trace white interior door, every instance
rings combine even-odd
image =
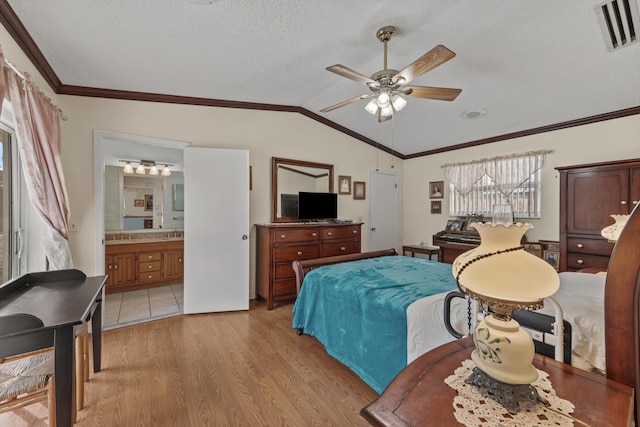
[[[188,147],[184,151],[184,314],[194,313],[247,310],[249,306],[249,153],[245,150]]]
[[[369,171],[369,237],[367,250],[370,251],[393,248],[397,248],[397,214],[398,197],[397,174],[386,173],[375,171]]]

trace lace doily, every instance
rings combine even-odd
[[[477,427],[502,426],[506,427],[533,426],[573,426],[573,419],[569,414],[573,412],[575,406],[570,402],[558,397],[548,378],[548,374],[538,369],[539,377],[532,385],[537,389],[539,394],[548,401],[548,405],[538,405],[534,411],[521,411],[514,415],[509,414],[503,406],[493,400],[484,398],[478,390],[473,386],[465,383],[466,378],[470,375],[476,363],[469,359],[462,362],[462,366],[456,369],[453,374],[443,381],[458,393],[453,402],[455,419],[460,423],[468,427]]]

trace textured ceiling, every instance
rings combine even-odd
[[[402,0],[398,1],[350,0],[303,1],[299,0],[135,0],[90,1],[86,0],[7,0],[63,85],[302,107],[348,129],[408,155],[580,119],[640,106],[640,43],[634,43],[615,52],[608,52],[595,10],[601,0],[482,0]],[[383,46],[374,35],[384,25],[393,25],[398,28],[388,47],[388,68],[401,69],[440,43],[455,52],[458,56],[411,82],[417,85],[462,88],[462,94],[453,102],[409,98],[407,106],[390,121],[382,124],[364,110],[366,100],[323,114],[320,109],[368,92],[365,86],[324,70],[328,65],[341,64],[368,76],[383,68]],[[473,121],[462,117],[464,112],[484,108],[489,114]]]

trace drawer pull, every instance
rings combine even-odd
[[[624,199],[622,202],[621,200],[621,205],[626,205],[627,203],[626,199],[625,201]]]
[[[312,234],[312,237],[316,237],[317,235],[316,231],[315,233],[314,231]]]
[[[112,268],[111,264],[110,266],[109,264],[108,269],[111,270]]]
[[[284,234],[283,234],[281,235],[281,239],[283,239],[287,236]]]
[[[149,264],[148,269],[152,269],[153,267],[154,266],[150,265]]]
[[[182,258],[179,258],[178,262],[181,263],[182,263]]]
[[[332,236],[332,232],[328,232],[327,234],[328,236]]]
[[[149,254],[148,259],[152,259],[153,257],[154,256],[150,255]]]
[[[637,200],[636,200],[632,201],[633,206],[634,205],[637,205],[639,201]]]
[[[581,259],[579,259],[575,262],[578,262],[576,263],[580,265],[584,264],[584,261]]]
[[[149,275],[148,278],[150,279],[154,276],[151,275]]]
[[[352,230],[353,235],[354,234],[357,234],[359,232],[356,230]]]
[[[301,251],[300,251],[296,253],[298,254],[296,255],[301,256],[303,252]]]
[[[578,249],[579,247],[580,249],[584,247],[584,245],[580,243],[579,243],[576,245]]]
[[[346,247],[341,247],[341,251],[346,251]]]
[[[116,270],[118,269],[118,265],[116,264],[114,267],[115,271]]]

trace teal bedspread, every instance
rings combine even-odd
[[[376,391],[380,394],[395,376],[407,365],[407,324],[406,309],[413,302],[420,298],[457,289],[451,270],[451,265],[430,261],[425,259],[400,256],[387,256],[325,266],[311,271],[306,275],[299,295],[294,306],[292,327],[317,338],[325,347],[329,354],[347,366]]]

